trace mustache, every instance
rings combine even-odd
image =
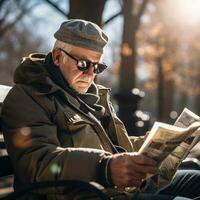
[[[80,78],[82,79],[78,79],[75,81],[85,82],[90,83],[91,81],[92,80],[88,79]]]

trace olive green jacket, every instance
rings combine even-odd
[[[8,151],[14,168],[15,176],[15,188],[18,189],[22,188],[31,182],[53,180],[80,180],[88,182],[91,181],[98,181],[97,166],[102,158],[113,153],[111,140],[130,152],[134,150],[133,144],[127,135],[124,125],[117,117],[111,104],[109,94],[110,90],[102,86],[98,85],[97,86],[100,99],[99,104],[105,107],[106,113],[110,116],[108,136],[100,123],[94,116],[85,114],[80,108],[79,102],[72,96],[52,81],[49,75],[43,66],[44,62],[45,56],[40,54],[32,54],[22,62],[15,72],[15,85],[8,94],[4,102],[2,112],[2,118],[4,125],[4,136]]]

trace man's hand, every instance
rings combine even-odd
[[[157,162],[141,154],[135,153],[120,153],[122,154],[117,154],[112,157],[110,163],[110,165],[111,177],[114,185],[120,187],[120,188],[131,187],[140,187],[144,178],[145,178],[147,173],[154,174],[157,172]]]

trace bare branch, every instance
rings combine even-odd
[[[138,13],[135,17],[135,21],[136,29],[138,29],[140,24],[141,17],[144,12],[144,11],[149,0],[143,0],[143,1],[139,9]]]
[[[122,0],[118,0],[118,4],[120,5],[121,9],[120,11],[109,18],[104,22],[103,21],[103,26],[107,25],[109,23],[117,17],[123,14],[123,4]]]
[[[123,5],[123,0],[118,0],[119,4],[121,7],[122,9]]]
[[[66,17],[67,17],[67,12],[58,7],[57,5],[50,0],[44,0],[53,7],[59,12]]]
[[[7,0],[0,0],[0,9],[2,6],[6,1]]]
[[[8,15],[11,11],[11,7],[10,6],[6,6],[8,7],[4,8],[4,11],[1,18],[0,19],[0,27],[2,25]],[[4,5],[5,2],[7,2],[3,0],[4,1],[1,1],[0,8],[1,10]],[[2,14],[2,11],[1,12]]]
[[[140,8],[139,7],[139,11],[137,17],[140,18],[144,12],[144,11],[149,0],[143,0],[143,2]]]
[[[34,9],[32,8],[36,6],[39,4],[35,4],[33,5],[28,8],[22,8],[22,10],[20,14],[18,15],[14,21],[9,23],[0,29],[0,38],[3,37],[4,34],[12,27],[19,21],[21,20],[24,15],[28,13],[31,9]]]
[[[22,12],[16,17],[16,19],[12,22],[3,27],[0,31],[0,39],[6,32],[7,31],[21,19],[25,14],[26,13]]]
[[[108,23],[117,17],[122,14],[122,10],[112,16],[103,23],[103,26],[107,25]]]

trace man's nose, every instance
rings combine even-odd
[[[88,74],[89,75],[93,75],[94,73],[94,68],[91,64],[89,68],[90,69],[87,69],[84,73]]]

